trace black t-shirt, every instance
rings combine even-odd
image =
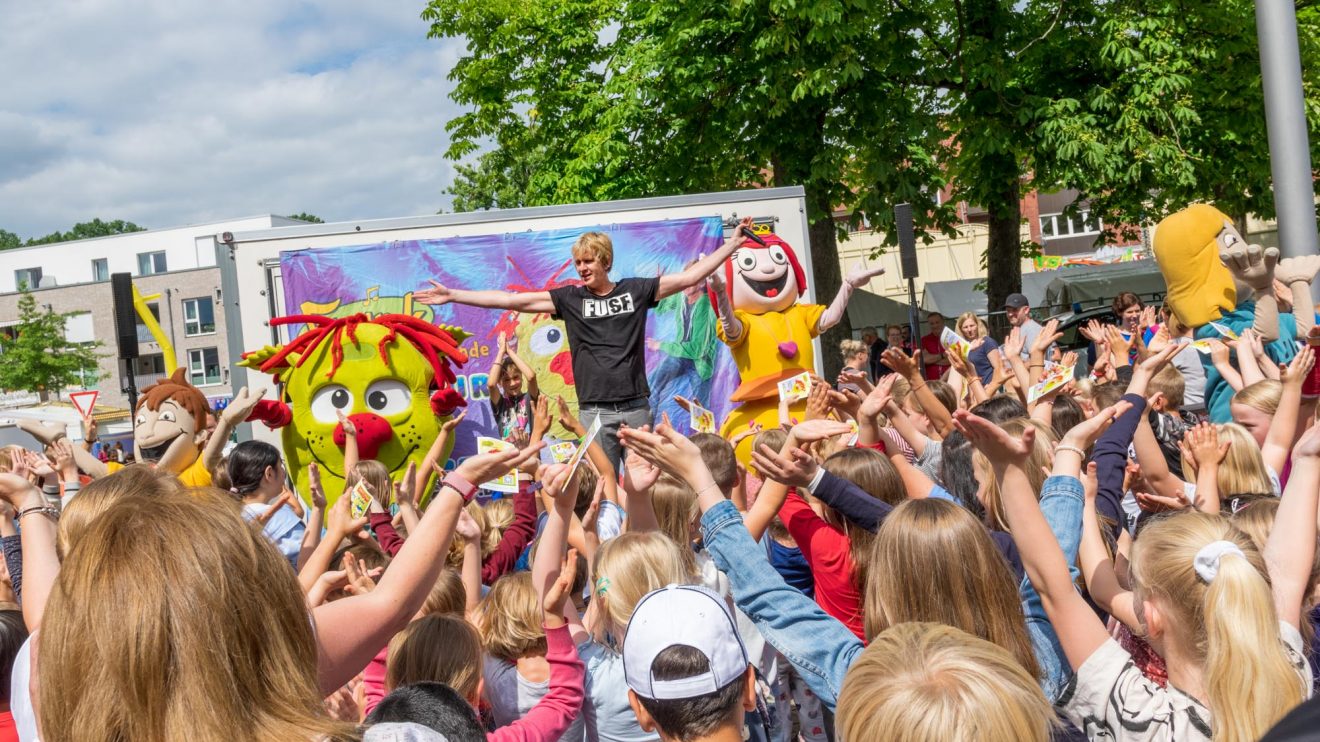
[[[650,396],[646,377],[644,340],[648,310],[656,305],[659,278],[625,278],[618,282],[608,295],[598,296],[581,286],[568,286],[549,291],[555,309],[554,314],[565,321],[578,400],[585,404],[623,401]]]

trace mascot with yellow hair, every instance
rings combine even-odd
[[[1250,327],[1264,341],[1266,354],[1277,363],[1286,363],[1296,354],[1296,339],[1307,336],[1315,321],[1309,285],[1320,268],[1320,255],[1279,259],[1279,249],[1247,244],[1226,214],[1207,204],[1195,204],[1165,218],[1157,225],[1153,241],[1154,255],[1167,284],[1166,302],[1181,324],[1194,328],[1197,339],[1219,338],[1221,327],[1238,334]],[[1215,422],[1231,422],[1229,406],[1234,390],[1207,359],[1205,399],[1210,418]],[[1291,295],[1293,313],[1280,315],[1276,292],[1276,282]]]

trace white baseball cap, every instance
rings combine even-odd
[[[750,663],[728,605],[720,596],[705,587],[670,585],[647,594],[639,601],[627,627],[622,654],[626,681],[631,689],[644,698],[659,700],[674,700],[690,698],[715,692],[742,676]],[[673,646],[688,646],[700,652],[708,659],[710,671],[686,678],[666,680],[654,679],[652,669],[656,656]]]

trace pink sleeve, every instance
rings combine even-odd
[[[499,577],[513,569],[523,551],[531,541],[536,531],[536,495],[530,488],[531,482],[520,482],[520,490],[513,498],[514,520],[502,535],[500,543],[483,561],[481,580],[484,585],[492,585]]]
[[[389,647],[385,647],[376,655],[363,671],[363,686],[365,691],[366,703],[363,713],[365,715],[370,713],[386,695],[385,690],[386,666]]]
[[[547,694],[522,718],[487,735],[488,741],[509,742],[551,742],[562,736],[580,712],[584,696],[585,665],[579,658],[567,625],[545,629],[547,644],[546,660],[550,666],[549,688]]]
[[[376,536],[381,549],[392,558],[396,555],[402,547],[404,541],[393,527],[391,516],[387,513],[373,513],[369,513],[369,525]]]

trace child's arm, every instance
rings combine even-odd
[[[437,435],[416,474],[413,492],[415,496],[424,496],[426,486],[437,467],[441,467],[440,459],[455,428],[464,420],[467,413],[465,409],[463,413],[452,417],[441,425]],[[410,530],[415,526],[411,523],[407,523]]]
[[[319,650],[318,673],[322,690],[328,695],[362,670],[391,636],[401,630],[422,606],[440,573],[459,513],[464,504],[464,494],[447,485],[441,488],[416,530],[406,542],[374,589],[365,595],[356,595],[321,606],[313,611]],[[533,447],[522,451],[507,451],[469,457],[455,472],[457,478],[470,482],[484,482],[503,475],[523,460],[537,454],[539,449]]]
[[[462,540],[463,548],[460,575],[465,597],[465,613],[470,616],[475,612],[481,600],[482,576],[482,562],[480,550],[481,532],[478,524],[465,509],[460,512],[455,528],[456,535]]]
[[[587,451],[586,456],[595,468],[600,478],[605,481],[604,497],[608,500],[617,504],[619,500],[617,480],[618,474],[603,447],[598,440],[592,442]],[[585,438],[587,432],[586,428],[576,416],[572,415],[566,401],[560,395],[557,400],[559,420],[562,426],[571,431],[581,439]]]
[[[547,467],[544,473],[543,492],[552,505],[547,511],[547,520],[541,535],[532,565],[532,579],[539,595],[546,596],[557,582],[569,571],[564,559],[569,520],[573,514],[572,509],[578,494],[577,476],[570,478],[567,466],[556,464]],[[566,601],[557,613],[572,626],[573,638],[576,642],[586,641],[589,636],[581,624],[571,601]],[[576,554],[571,550],[567,553],[574,558],[567,561],[576,569]],[[547,626],[552,625],[547,618]]]
[[[1035,433],[1034,428],[1028,428],[1019,440],[1015,440],[999,427],[982,418],[960,411],[957,417],[958,427],[973,445],[984,454],[994,468],[1012,537],[1018,547],[1026,571],[1041,600],[1071,665],[1078,668],[1110,638],[1104,626],[1075,589],[1065,557],[1041,511],[1026,471]],[[1118,412],[1127,407],[1126,403],[1120,403],[1101,412],[1070,431],[1056,451],[1052,480],[1059,477],[1078,478],[1083,457],[1076,450],[1085,450]]]
[[[759,541],[785,502],[789,489],[787,472],[794,472],[792,478],[796,480],[806,468],[810,468],[814,477],[815,461],[798,446],[847,433],[851,430],[846,424],[823,419],[817,419],[798,424],[791,429],[778,456],[773,459],[763,451],[753,451],[753,460],[758,466],[765,464],[767,469],[760,469],[770,477],[763,485],[755,503],[746,513],[744,521],[753,538]],[[770,473],[777,469],[785,479],[778,479]],[[776,465],[776,461],[783,462],[784,466]]]
[[[359,461],[359,451],[356,438],[357,432],[356,425],[345,416],[342,410],[337,410],[340,426],[344,432],[345,440],[344,449],[343,470],[346,480]]]
[[[352,519],[350,507],[351,496],[345,491],[327,513],[326,533],[306,560],[302,560],[298,578],[304,593],[309,593],[321,575],[330,568],[335,553],[344,539],[357,532],[367,524],[367,518]]]
[[[888,348],[882,355],[885,364],[898,373],[902,374],[908,381],[922,408],[935,430],[942,436],[946,436],[952,428],[952,417],[948,411],[928,387],[915,361],[896,349]]]
[[[297,567],[300,573],[320,543],[322,535],[322,528],[325,516],[326,502],[320,479],[319,468],[315,461],[308,464],[308,486],[311,499],[311,506],[308,511],[304,536],[297,559]]]
[[[492,406],[501,401],[502,397],[500,386],[500,382],[503,372],[503,360],[508,351],[507,344],[507,334],[502,332],[498,335],[497,352],[492,361],[491,369],[488,374],[488,388],[489,400]]]
[[[1078,563],[1089,593],[1095,602],[1130,628],[1139,633],[1143,630],[1136,618],[1132,594],[1121,587],[1116,575],[1113,562],[1107,553],[1096,512],[1096,489],[1088,483],[1085,489],[1085,502],[1083,513],[1082,533],[1078,553]]]
[[[519,492],[513,496],[514,519],[510,526],[503,532],[499,544],[484,560],[481,570],[481,579],[484,584],[491,585],[502,575],[512,570],[522,552],[531,541],[536,531],[536,496],[532,490],[533,480],[520,472],[518,482]]]
[[[1314,425],[1298,441],[1292,452],[1292,468],[1275,517],[1274,523],[1263,551],[1271,583],[1276,609],[1280,620],[1300,629],[1299,620],[1315,555],[1317,528],[1317,496],[1320,491],[1320,431]]]
[[[1288,455],[1297,432],[1297,424],[1302,401],[1302,386],[1315,363],[1315,352],[1310,346],[1304,346],[1282,372],[1282,392],[1277,410],[1272,419],[1261,452],[1265,465],[1277,473],[1284,472],[1288,459]]]
[[[534,402],[540,398],[537,376],[533,368],[526,363],[512,347],[506,347],[507,355],[514,363],[519,370],[524,380],[529,397]]]

